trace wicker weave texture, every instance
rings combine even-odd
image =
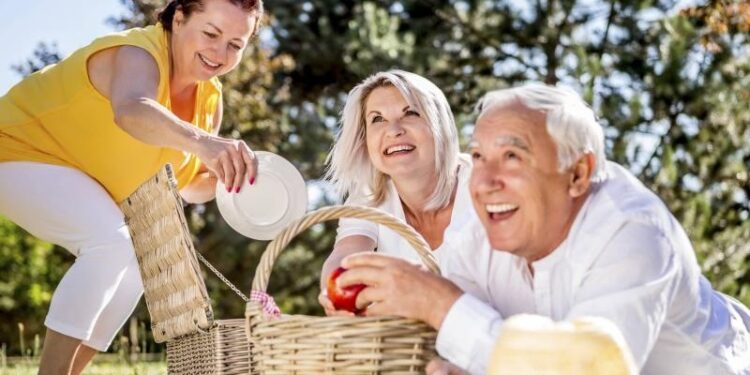
[[[422,374],[427,363],[435,356],[434,347],[436,332],[424,323],[397,317],[318,317],[298,315],[286,315],[276,319],[266,316],[260,304],[251,301],[246,308],[246,313],[252,360],[251,375],[344,373],[365,374]],[[287,228],[272,241],[261,258],[253,283],[253,289],[265,292],[274,262],[281,252],[296,235],[313,225],[326,220],[332,220],[344,217],[368,220],[388,227],[401,235],[413,246],[430,270],[439,274],[437,263],[424,239],[409,226],[402,221],[373,208],[349,206],[332,206],[312,212]]]
[[[152,320],[152,331],[156,342],[162,342],[206,329],[212,325],[212,312],[206,289],[194,251],[184,215],[181,200],[178,195],[171,167],[167,166],[155,176],[141,186],[120,205],[128,224],[135,249],[144,286],[144,293],[147,305]]]
[[[167,342],[167,361],[169,374],[189,375],[231,375],[248,374],[250,365],[249,356],[249,346],[245,331],[245,323],[243,319],[233,319],[231,320],[219,320],[207,333],[199,332],[184,336]]]

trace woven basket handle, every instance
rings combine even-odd
[[[335,206],[325,207],[309,213],[283,230],[267,247],[261,258],[254,277],[252,285],[253,290],[266,292],[273,265],[283,249],[288,245],[295,236],[313,225],[324,221],[345,218],[351,218],[367,220],[387,227],[402,236],[416,251],[425,265],[433,273],[440,274],[439,266],[428,245],[421,235],[403,221],[375,208],[356,206],[337,205]]]

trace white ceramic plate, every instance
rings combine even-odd
[[[258,171],[253,186],[245,179],[239,193],[231,193],[226,191],[226,187],[221,181],[217,183],[216,196],[218,208],[225,221],[237,232],[247,237],[260,240],[271,240],[282,230],[293,221],[298,219],[304,215],[307,207],[307,196],[305,183],[300,173],[289,161],[278,155],[263,151],[256,151],[255,155],[258,160]]]

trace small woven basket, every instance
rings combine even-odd
[[[284,315],[279,318],[268,316],[258,302],[249,302],[246,307],[247,328],[251,349],[251,374],[271,375],[276,374],[311,374],[334,373],[383,374],[423,374],[427,363],[436,355],[434,349],[436,333],[432,328],[418,321],[396,317],[321,317],[298,315]],[[320,209],[310,213],[281,232],[268,246],[259,263],[252,286],[253,290],[265,292],[273,264],[280,253],[297,234],[317,223],[346,217],[368,220],[385,226],[397,232],[411,244],[431,271],[439,273],[437,263],[424,239],[404,222],[373,208],[346,206],[334,206]]]
[[[249,374],[249,348],[246,336],[244,319],[214,320],[211,304],[197,258],[199,254],[194,249],[185,218],[181,199],[178,194],[171,166],[167,165],[156,175],[142,185],[128,198],[120,204],[131,234],[144,286],[144,294],[151,321],[152,334],[157,343],[166,342],[168,369],[169,374]]]

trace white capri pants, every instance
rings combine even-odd
[[[49,329],[81,340],[83,344],[100,351],[106,351],[118,331],[135,309],[143,290],[134,249],[122,212],[104,188],[92,178],[80,171],[72,168],[32,162],[1,162],[0,167],[0,213],[38,238],[64,247],[76,257],[75,262],[66,273],[54,292],[45,324]]]

